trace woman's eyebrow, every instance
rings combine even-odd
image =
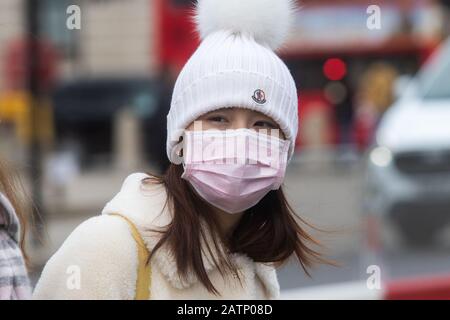
[[[212,112],[204,116],[206,118],[208,118],[212,116],[226,116],[227,114],[223,112],[217,111],[213,111],[215,112]]]

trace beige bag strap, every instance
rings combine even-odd
[[[138,230],[134,224],[130,219],[123,215],[116,213],[112,213],[109,215],[118,216],[124,219],[128,224],[132,233],[132,235],[137,244],[138,248],[138,268],[135,300],[149,300],[150,298],[151,271],[151,267],[150,263],[151,262],[147,263],[150,253],[147,247],[144,242],[142,237]]]

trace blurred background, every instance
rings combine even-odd
[[[312,270],[312,278],[306,277],[295,260],[278,271],[281,290],[301,288],[366,279],[368,265],[379,265],[382,278],[387,280],[450,273],[450,43],[446,39],[450,33],[450,1],[446,0],[341,0],[303,0],[288,42],[279,53],[293,74],[298,86],[300,123],[296,154],[288,170],[285,186],[288,196],[299,215],[314,225],[330,232],[314,233],[327,247],[326,255],[340,263],[340,267],[320,266]],[[199,43],[189,16],[194,0],[1,0],[0,5],[0,157],[19,171],[34,205],[36,231],[29,235],[28,248],[34,266],[31,273],[35,282],[44,264],[76,226],[84,220],[100,213],[103,207],[118,191],[124,178],[134,171],[162,172],[168,163],[165,155],[166,121],[173,84],[180,70]]]

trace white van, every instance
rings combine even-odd
[[[396,227],[407,242],[417,244],[430,244],[450,222],[450,39],[431,58],[415,78],[411,80],[397,101],[383,116],[376,133],[376,143],[368,158],[368,167],[364,201],[364,210],[368,213],[378,215],[382,218],[386,218]]]

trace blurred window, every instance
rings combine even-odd
[[[40,0],[40,20],[41,24],[40,26],[43,36],[49,39],[59,50],[65,57],[74,58],[76,54],[76,40],[77,30],[69,30],[66,26],[66,21],[68,17],[66,10],[70,5],[77,4],[77,0]]]
[[[429,92],[425,95],[425,98],[432,99],[450,98],[450,64],[448,64],[445,72],[442,72],[439,76],[434,82],[432,87],[431,87]]]
[[[443,50],[435,59],[430,66],[422,76],[420,80],[423,93],[425,99],[446,99],[450,98],[450,40],[446,46]]]
[[[53,93],[52,98],[54,108],[55,124],[59,143],[63,143],[68,139],[77,143],[81,151],[80,157],[82,170],[89,169],[110,164],[112,160],[114,144],[114,117],[122,108],[131,108],[141,121],[146,130],[146,134],[157,136],[159,133],[152,132],[159,123],[163,123],[162,118],[158,112],[159,105],[157,86],[152,80],[144,78],[125,78],[121,79],[107,78],[100,78],[96,79],[80,79],[60,84]],[[152,146],[144,145],[147,154],[152,150]],[[152,139],[145,139],[145,143],[151,143]]]

